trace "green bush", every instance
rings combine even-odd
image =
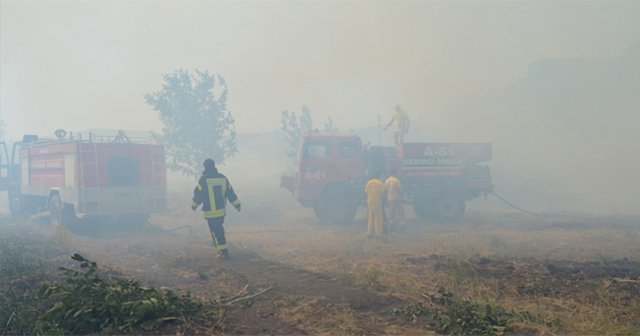
[[[46,271],[42,269],[46,266],[43,260],[34,256],[32,252],[30,254],[25,245],[29,245],[31,242],[24,241],[16,239],[16,237],[12,237],[8,238],[0,238],[0,280],[7,281],[16,278],[23,278],[27,276],[37,276],[39,277]]]
[[[32,334],[34,325],[42,309],[42,304],[37,300],[36,290],[45,278],[50,267],[45,261],[29,252],[28,247],[34,247],[30,243],[12,236],[0,239],[0,335],[13,334]]]
[[[103,278],[99,275],[96,263],[86,259],[77,253],[71,257],[80,263],[81,271],[64,268],[60,268],[65,278],[65,283],[51,283],[43,285],[39,291],[39,296],[53,304],[37,320],[34,329],[38,334],[83,334],[100,332],[105,333],[129,333],[141,329],[149,331],[156,330],[166,323],[179,323],[189,321],[189,316],[196,313],[202,308],[203,304],[191,298],[189,294],[180,296],[168,289],[159,290],[141,285],[138,281],[124,278]]]
[[[424,322],[428,323],[436,332],[448,335],[502,335],[512,320],[519,318],[519,314],[513,312],[494,302],[480,302],[456,298],[449,292],[439,287],[437,295],[430,295],[430,304],[425,304],[418,302],[401,309],[393,309],[392,313],[403,316],[407,321],[418,322],[422,316]]]
[[[441,288],[437,290],[440,296],[432,300],[442,308],[433,311],[434,324],[435,330],[440,333],[458,335],[501,335],[508,326],[509,322],[515,317],[515,314],[496,303],[492,303],[488,302],[482,303],[465,299],[455,299],[452,294]]]

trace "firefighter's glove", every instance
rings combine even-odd
[[[239,213],[241,210],[241,204],[237,204],[239,205],[235,206],[236,209]]]
[[[191,207],[192,211],[195,211],[196,210],[198,206],[196,205],[192,205]]]

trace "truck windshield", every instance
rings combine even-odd
[[[307,145],[305,153],[306,157],[313,158],[324,158],[328,156],[328,146],[327,144],[317,143],[309,143]]]
[[[359,146],[357,141],[351,139],[349,140],[343,140],[340,144],[340,157],[345,158],[349,158],[356,157],[358,154],[358,150]]]

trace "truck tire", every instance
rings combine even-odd
[[[314,213],[319,220],[324,221],[328,220],[327,211],[328,213],[327,208],[324,202],[318,201],[313,207]]]
[[[19,217],[23,215],[24,215],[24,210],[22,204],[22,196],[20,195],[20,191],[15,189],[16,188],[11,188],[8,192],[8,196],[9,208],[10,212],[13,217]]]
[[[450,222],[458,220],[462,218],[465,211],[466,205],[464,200],[454,196],[448,195],[437,199],[429,198],[424,198],[414,201],[413,207],[416,214],[420,219],[441,222]]]
[[[62,201],[59,195],[52,195],[49,201],[49,222],[52,226],[55,225],[63,225],[63,206]]]
[[[320,200],[316,206],[314,206],[314,211],[317,217],[322,220],[327,220],[335,224],[347,224],[353,221],[357,211],[357,205],[351,197],[345,193],[341,192],[332,192],[324,195]]]
[[[435,219],[442,222],[449,222],[459,220],[463,217],[465,211],[466,205],[464,200],[454,196],[445,196],[437,200],[434,206],[434,210]]]
[[[57,194],[55,194],[50,197],[49,202],[49,223],[52,225],[62,225],[69,226],[75,224],[77,220],[74,209],[72,205],[63,204],[61,197]]]
[[[333,223],[340,224],[347,224],[352,222],[356,214],[357,210],[357,205],[349,198],[344,195],[338,195],[330,199],[328,203],[328,214],[329,218]]]

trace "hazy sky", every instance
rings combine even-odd
[[[21,2],[2,0],[0,9],[1,31],[0,112],[8,127],[8,136],[14,138],[26,133],[48,134],[60,127],[74,131],[93,128],[160,130],[161,124],[155,112],[144,102],[143,94],[161,88],[161,75],[179,67],[205,69],[224,76],[229,86],[229,105],[239,132],[271,131],[279,127],[280,112],[307,104],[319,126],[329,114],[340,128],[355,128],[375,124],[378,114],[387,119],[394,103],[401,102],[414,116],[447,119],[441,112],[448,104],[503,88],[525,76],[529,63],[542,58],[568,58],[615,57],[640,39],[640,2],[419,2],[289,2],[131,1],[127,2],[73,1]]]

